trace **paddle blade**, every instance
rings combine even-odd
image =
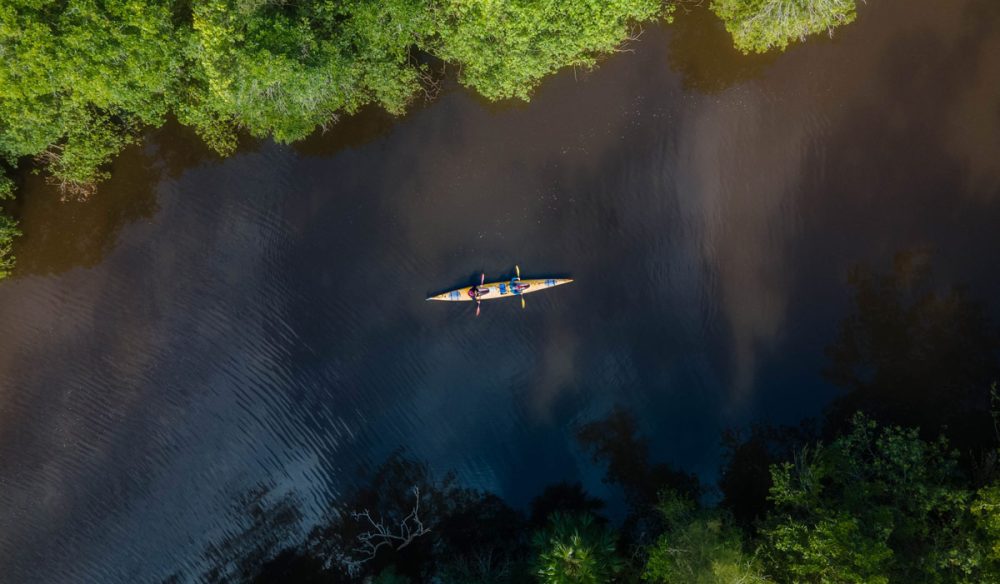
[[[525,307],[525,300],[522,294],[520,298],[521,302],[521,308],[524,309]]]
[[[477,301],[476,312],[475,314],[477,318],[479,317],[480,313],[481,302],[478,300]]]
[[[519,280],[520,278],[519,266],[515,264],[515,268],[516,276]]]
[[[480,285],[481,287],[484,283],[485,279],[485,273],[481,273],[481,278]]]

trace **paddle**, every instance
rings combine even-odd
[[[523,294],[519,289],[518,294],[520,296],[521,304],[521,308],[524,309],[525,307],[525,302]],[[520,281],[520,277],[519,266],[515,264],[516,280]]]
[[[477,286],[476,291],[476,300],[477,304],[476,311],[476,317],[480,316],[481,299],[480,301],[480,291]],[[485,279],[485,273],[481,273],[481,281],[479,286],[483,286]]]

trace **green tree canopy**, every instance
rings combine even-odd
[[[828,446],[805,451],[796,461],[774,466],[771,496],[775,505],[762,532],[769,571],[780,581],[827,583],[986,582],[1000,577],[996,562],[988,558],[988,529],[995,512],[988,492],[980,499],[982,507],[975,507],[976,497],[959,473],[955,457],[944,438],[934,442],[920,440],[917,430],[878,426],[875,422],[858,414],[851,431]],[[976,519],[972,509],[982,509],[988,520]]]
[[[433,52],[442,59],[460,64],[460,80],[491,100],[510,98],[528,99],[532,90],[542,78],[565,66],[593,67],[597,55],[613,51],[627,37],[633,23],[651,20],[659,14],[669,15],[673,8],[672,4],[665,5],[659,0],[586,0],[578,1],[542,0],[443,0],[439,8],[439,31]]]
[[[207,144],[222,155],[234,151],[239,131],[285,143],[298,140],[371,103],[399,115],[419,91],[435,86],[428,63],[440,59],[457,68],[459,80],[488,99],[528,98],[544,77],[564,67],[593,67],[599,57],[617,49],[642,23],[672,16],[676,4],[665,0],[301,0],[293,3],[267,0],[5,0],[0,7],[0,160],[12,168],[32,157],[66,193],[86,197],[107,174],[107,163],[148,128],[160,126],[169,114],[196,131]],[[784,47],[789,40],[852,20],[855,0],[714,0],[712,6],[744,51]],[[12,189],[9,181],[0,178],[0,197]]]
[[[0,156],[15,166],[21,158],[35,156],[64,187],[81,193],[106,176],[100,169],[145,127],[160,125],[169,112],[196,129],[211,146],[223,154],[234,149],[237,129],[282,142],[297,140],[366,104],[376,104],[393,113],[401,113],[429,75],[414,50],[421,50],[459,65],[462,80],[489,98],[526,97],[542,77],[566,65],[593,65],[598,54],[610,52],[624,40],[632,23],[651,19],[661,12],[661,0],[471,2],[467,0],[309,0],[291,3],[250,0],[11,0],[0,5],[0,50],[6,65],[0,72]]]
[[[421,0],[392,0],[388,2],[316,0],[291,4],[236,0],[204,0],[193,7],[193,37],[186,49],[192,61],[178,112],[181,122],[193,125],[210,144],[224,153],[235,145],[234,132],[238,126],[257,136],[288,142],[303,138],[318,127],[332,122],[339,113],[351,113],[367,103],[377,103],[392,113],[401,113],[419,86],[420,68],[412,65],[408,52],[430,34],[430,14]]]
[[[11,0],[0,4],[0,52],[4,57],[4,67],[0,68],[0,156],[13,165],[23,156],[37,156],[64,185],[79,188],[106,177],[99,169],[135,137],[143,126],[160,124],[169,110],[183,69],[184,28],[175,28],[171,3],[165,0]]]
[[[685,583],[690,584],[763,584],[770,581],[764,575],[756,559],[752,556],[745,554],[742,548],[742,536],[739,530],[731,525],[725,516],[717,511],[701,509],[691,500],[668,491],[662,493],[658,508],[664,519],[665,531],[648,551],[649,555],[643,575],[643,580],[661,584]]]
[[[733,36],[735,46],[744,53],[761,53],[774,49],[784,49],[792,42],[820,32],[832,33],[833,28],[852,22],[856,16],[856,0],[712,0],[711,8],[723,21],[727,29]]]

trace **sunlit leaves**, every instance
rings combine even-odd
[[[663,517],[666,530],[648,551],[648,558],[643,575],[644,580],[660,584],[671,584],[679,582],[690,584],[763,584],[771,581],[764,576],[756,558],[743,552],[740,531],[728,524],[724,515],[716,510],[699,509],[694,502],[670,492],[664,492],[657,507]]]
[[[971,507],[972,514],[975,518],[977,527],[981,530],[988,542],[987,555],[989,561],[995,565],[1000,563],[1000,485],[996,484],[984,488],[979,491],[976,498]]]
[[[68,0],[64,2],[5,2],[0,9],[0,52],[6,65],[0,69],[0,154],[13,163],[20,157],[39,155],[62,184],[70,186],[94,182],[104,176],[97,169],[111,159],[145,125],[163,123],[182,64],[178,33],[173,27],[170,3],[145,0]]]
[[[593,67],[599,58],[621,48],[643,23],[670,16],[676,4],[659,0],[305,0],[294,2],[252,0],[7,0],[0,3],[0,158],[13,167],[28,156],[40,163],[68,193],[85,194],[107,176],[107,163],[146,128],[158,126],[170,115],[194,129],[211,148],[224,155],[235,150],[239,132],[287,143],[302,138],[369,104],[400,115],[418,93],[435,85],[429,64],[438,59],[457,70],[459,81],[488,99],[528,98],[544,77],[564,67]],[[789,41],[854,19],[854,0],[715,0],[712,4],[744,51],[786,46]]]
[[[459,63],[461,67],[460,79],[489,99],[519,98],[528,99],[532,90],[544,76],[566,66],[589,67],[594,65],[597,55],[611,52],[623,42],[637,22],[649,21],[663,11],[660,0],[592,0],[569,2],[554,0],[441,0],[438,44],[434,51],[443,59]]]
[[[982,582],[993,569],[983,556],[988,539],[973,527],[972,493],[964,485],[953,454],[944,440],[929,442],[920,439],[916,430],[877,426],[872,420],[857,416],[851,431],[826,447],[804,452],[797,460],[772,467],[773,481],[771,496],[775,506],[763,531],[765,556],[773,575],[782,581],[819,582]],[[988,496],[981,507],[985,518],[992,511]]]
[[[415,0],[337,2],[332,0],[290,4],[252,3],[229,0],[212,0],[197,4],[194,10],[195,42],[188,48],[199,90],[189,93],[194,105],[182,104],[182,122],[194,124],[212,145],[225,152],[233,143],[225,131],[227,124],[247,129],[253,135],[288,142],[305,137],[318,127],[331,123],[339,112],[351,113],[367,103],[376,103],[392,113],[401,113],[420,85],[421,68],[411,62],[409,50],[429,33],[427,7]]]
[[[21,235],[17,227],[17,223],[7,215],[0,213],[0,280],[7,276],[13,268],[15,259],[13,253],[13,239]]]
[[[735,46],[745,53],[756,52],[761,53],[773,49],[783,49],[796,40],[801,40],[810,35],[822,32],[831,33],[834,28],[852,22],[856,16],[856,0],[712,0],[711,8],[723,21],[727,29],[733,36]]]
[[[614,575],[621,571],[623,564],[616,554],[614,531],[599,523],[589,514],[570,515],[557,513],[552,516],[547,528],[535,535],[534,544],[537,551],[536,575],[543,584],[603,584],[611,581]]]

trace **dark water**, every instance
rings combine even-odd
[[[24,229],[18,276],[0,286],[0,568],[9,581],[151,581],[179,571],[183,581],[201,572],[205,547],[241,531],[237,500],[258,489],[301,497],[308,518],[359,480],[358,469],[378,463],[400,444],[441,472],[454,468],[462,481],[523,504],[550,481],[579,479],[598,496],[614,497],[573,441],[574,428],[620,404],[634,411],[662,458],[711,480],[718,471],[720,430],[754,420],[792,422],[818,413],[837,390],[822,379],[823,350],[850,309],[846,273],[858,263],[886,270],[898,251],[927,251],[939,286],[962,285],[997,311],[1000,281],[1000,7],[992,1],[895,1],[868,3],[856,24],[777,56],[739,57],[716,21],[697,11],[668,28],[648,28],[630,53],[617,54],[591,74],[567,72],[547,81],[530,104],[489,105],[454,87],[398,121],[369,111],[293,148],[249,141],[233,159],[217,160],[182,129],[168,127],[119,159],[113,180],[87,203],[64,203],[37,178],[29,178],[19,211]],[[468,283],[480,271],[504,277],[517,262],[526,276],[569,274],[576,284],[529,297],[526,312],[514,302],[486,303],[478,320],[469,305],[425,304],[426,293]]]

